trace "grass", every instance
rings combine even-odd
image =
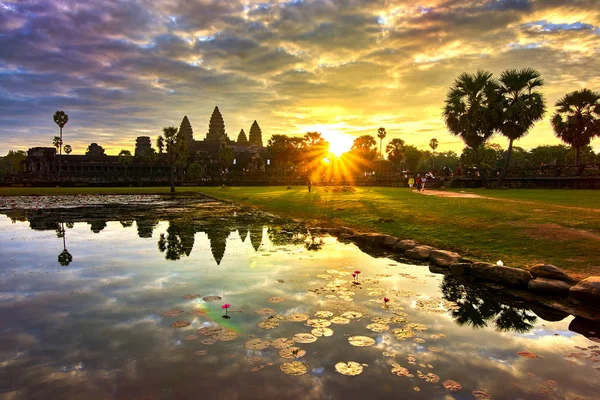
[[[493,262],[501,260],[508,266],[529,267],[540,262],[551,263],[567,270],[574,276],[581,277],[600,274],[600,191],[584,190],[546,190],[542,189],[496,190],[467,190],[484,197],[480,198],[454,198],[421,195],[403,188],[355,188],[356,192],[327,192],[316,186],[310,195],[305,187],[294,187],[288,190],[284,187],[186,187],[178,188],[178,192],[200,192],[219,198],[255,206],[266,211],[293,218],[300,218],[320,224],[349,226],[359,230],[380,232],[414,240],[443,249],[454,250],[468,257]],[[103,194],[166,194],[170,188],[133,188],[0,188],[0,195]],[[381,218],[393,218],[393,222],[387,223],[377,222]]]

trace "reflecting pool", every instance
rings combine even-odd
[[[568,330],[573,317],[546,309],[535,309],[517,301],[504,303],[502,297],[431,272],[427,266],[412,265],[386,258],[375,258],[332,237],[311,232],[298,223],[287,223],[269,215],[248,214],[228,208],[213,211],[213,204],[195,205],[195,218],[181,217],[179,208],[166,204],[170,215],[130,209],[117,213],[88,205],[84,213],[80,205],[47,212],[38,207],[25,207],[25,212],[6,209],[0,217],[0,399],[173,399],[177,398],[240,399],[598,399],[600,391],[600,353],[597,340]]]

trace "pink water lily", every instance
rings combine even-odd
[[[383,298],[384,304],[387,308],[387,304],[390,300],[389,298],[385,297]]]
[[[225,317],[227,317],[227,315],[228,307],[229,309],[231,305],[229,303],[225,303],[227,304],[222,305],[222,309],[226,310],[225,311]]]
[[[355,270],[353,274],[352,273],[353,278],[354,276],[357,283],[358,281],[358,275],[362,272],[359,270]]]

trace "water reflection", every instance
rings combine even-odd
[[[66,248],[66,236],[65,223],[61,222],[60,227],[56,229],[57,237],[62,238],[63,244],[63,250],[58,256],[58,261],[61,266],[68,266],[73,260],[73,258]],[[71,228],[75,225],[71,224]]]
[[[494,324],[497,331],[513,331],[524,334],[534,328],[537,318],[532,312],[524,308],[502,303],[495,298],[481,286],[469,284],[465,279],[461,280],[446,274],[440,286],[444,299],[455,303],[456,307],[451,310],[451,316],[458,325],[466,325],[478,329],[487,327],[490,322]]]

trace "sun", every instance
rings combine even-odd
[[[351,136],[346,134],[335,132],[330,131],[322,133],[323,138],[330,144],[329,151],[333,154],[338,157],[344,153],[349,151],[353,144],[354,138]]]

